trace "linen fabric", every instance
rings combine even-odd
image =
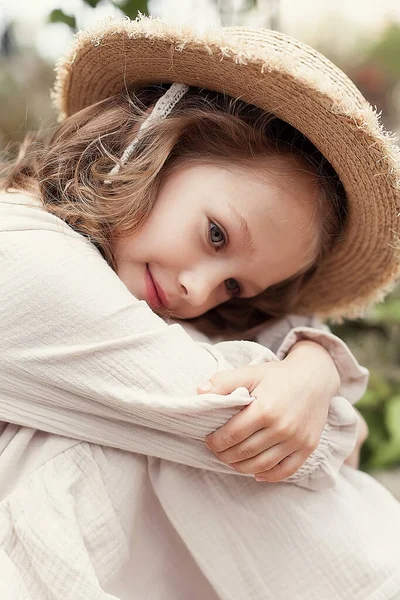
[[[91,243],[41,207],[40,202],[28,194],[4,193],[0,195],[0,303],[2,330],[0,340],[0,597],[5,600],[40,599],[102,600],[144,598],[151,600],[216,599],[378,599],[395,598],[400,591],[400,507],[393,497],[371,477],[341,465],[354,446],[357,419],[351,405],[365,389],[367,374],[340,340],[331,334],[308,327],[305,319],[285,320],[268,329],[275,352],[253,342],[196,342],[178,325],[167,325],[142,301],[135,300]],[[300,470],[283,484],[260,484],[220,463],[205,447],[203,438],[252,400],[242,387],[229,396],[195,394],[196,385],[220,369],[282,358],[294,342],[301,338],[314,338],[329,349],[340,371],[344,397],[333,398],[320,444]],[[267,328],[258,339],[268,344]]]

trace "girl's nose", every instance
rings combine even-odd
[[[221,282],[221,278],[216,271],[212,272],[202,269],[204,270],[190,271],[185,271],[180,274],[179,278],[179,282],[181,289],[183,298],[190,304],[195,307],[203,306],[208,302],[215,292]]]

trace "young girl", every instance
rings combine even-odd
[[[315,320],[295,317],[265,322],[293,311],[353,316],[386,289],[397,274],[397,194],[391,141],[383,136],[367,105],[343,75],[314,51],[278,34],[240,30],[199,37],[147,20],[111,23],[80,35],[69,57],[58,66],[57,101],[63,123],[46,146],[34,145],[9,173],[0,204],[1,305],[3,329],[0,344],[1,492],[1,598],[274,598],[395,598],[399,591],[400,509],[392,497],[371,478],[342,464],[355,445],[357,418],[347,399],[355,402],[365,387],[366,374],[339,339],[313,325]],[[206,342],[205,334],[259,340],[264,346],[247,341]],[[205,337],[196,344],[174,320],[187,322]],[[258,484],[254,479],[285,480],[285,485]],[[168,88],[158,82],[180,82]]]

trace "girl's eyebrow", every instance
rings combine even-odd
[[[253,256],[255,252],[255,245],[247,222],[244,218],[236,209],[232,204],[228,203],[228,205],[234,215],[235,219],[239,226],[240,231],[242,238],[242,242],[244,246],[248,249],[250,256]],[[257,286],[256,287],[255,296],[265,290]],[[254,295],[251,293],[250,297]]]
[[[238,222],[240,231],[242,237],[242,241],[246,248],[249,250],[250,256],[253,256],[255,251],[255,245],[248,225],[246,221],[242,215],[238,212],[232,204],[228,203],[229,207],[234,214],[235,218]]]

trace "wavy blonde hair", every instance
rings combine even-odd
[[[302,168],[316,179],[319,188],[316,226],[320,239],[318,255],[313,262],[295,276],[272,287],[252,299],[234,298],[191,321],[205,333],[247,337],[268,319],[290,313],[304,284],[312,275],[320,260],[343,233],[346,209],[345,194],[340,181],[332,167],[312,143],[295,128],[258,108],[224,94],[193,88],[183,97],[168,118],[153,125],[146,130],[133,155],[117,174],[110,176],[109,172],[133,138],[134,132],[147,117],[149,109],[165,91],[165,86],[159,85],[125,92],[97,103],[71,116],[58,126],[47,139],[27,138],[15,163],[8,167],[6,176],[2,183],[3,188],[38,189],[46,210],[62,219],[77,231],[86,236],[96,245],[112,268],[116,267],[112,241],[114,237],[133,233],[143,224],[157,200],[158,191],[166,176],[187,163],[203,161],[232,166],[251,165],[272,154],[286,154],[301,162]]]

